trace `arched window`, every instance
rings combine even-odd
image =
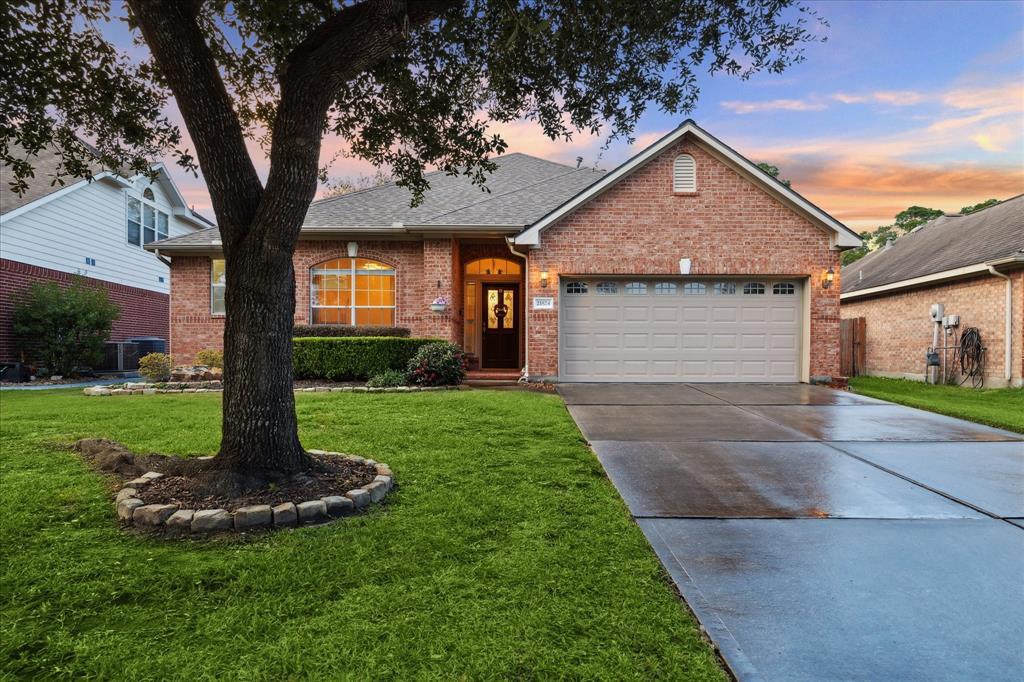
[[[395,269],[387,264],[363,258],[340,258],[318,264],[311,269],[310,288],[311,324],[375,325],[390,326],[395,325]]]
[[[691,193],[696,192],[696,168],[694,158],[688,154],[683,154],[676,157],[673,163],[673,191],[677,193]]]
[[[467,264],[464,271],[468,275],[517,275],[521,274],[521,267],[519,263],[512,260],[500,258],[486,258],[473,261]]]

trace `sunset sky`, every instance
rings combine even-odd
[[[827,42],[808,45],[805,62],[780,75],[762,75],[745,82],[728,76],[701,77],[701,101],[689,117],[754,161],[770,161],[803,194],[855,230],[890,223],[897,212],[915,203],[949,211],[993,197],[1003,199],[1024,191],[1024,2],[824,2],[810,4],[828,20]],[[582,136],[569,143],[549,141],[528,122],[496,128],[509,143],[509,149],[569,163],[582,155],[584,164],[612,168],[685,119],[651,111],[642,118],[633,147],[620,143],[601,153],[602,139]],[[172,172],[189,201],[212,218],[209,199],[202,182],[176,168]],[[344,158],[330,169],[333,177],[373,172],[368,165]],[[327,159],[343,146],[338,139],[326,139],[323,158]]]

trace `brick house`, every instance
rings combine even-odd
[[[808,381],[838,375],[838,259],[840,250],[861,244],[854,233],[692,122],[688,121],[611,172],[576,168],[521,154],[501,156],[484,192],[464,178],[433,173],[423,204],[411,209],[408,191],[391,184],[316,202],[310,207],[295,255],[297,324],[382,324],[409,327],[415,335],[439,336],[462,346],[481,370],[565,381]],[[177,362],[188,362],[199,349],[220,346],[223,327],[223,267],[217,230],[207,230],[147,246],[171,261],[171,351]],[[446,308],[431,310],[438,297],[447,300]]]
[[[843,268],[842,273],[841,314],[843,318],[865,318],[866,374],[923,380],[925,376],[925,353],[934,343],[935,324],[930,315],[932,304],[942,304],[945,316],[959,316],[959,327],[949,326],[940,331],[940,345],[954,345],[962,328],[977,327],[985,347],[984,374],[986,386],[1024,386],[1024,198],[1024,194],[970,215],[946,215],[929,222],[888,245]]]
[[[111,340],[118,341],[133,337],[152,336],[168,339],[170,268],[143,248],[148,242],[187,235],[213,224],[191,211],[163,165],[156,164],[157,180],[153,182],[143,175],[128,177],[105,171],[87,180],[72,181],[63,186],[52,182],[61,160],[55,151],[45,150],[30,159],[36,172],[25,193],[16,195],[9,186],[6,167],[0,167],[4,179],[0,180],[0,364],[20,361],[11,324],[15,297],[34,282],[54,282],[67,287],[76,276],[84,277],[86,282],[105,289],[110,299],[120,307],[120,316],[113,326]]]

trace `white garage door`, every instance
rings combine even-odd
[[[685,279],[562,279],[560,302],[560,377],[561,381],[602,382],[657,382],[680,381],[709,382],[799,382],[802,303],[802,284],[797,280],[747,279]]]

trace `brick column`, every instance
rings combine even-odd
[[[457,300],[454,290],[454,268],[457,263],[456,252],[458,247],[452,239],[425,239],[423,243],[423,273],[424,283],[422,307],[428,317],[425,325],[425,335],[438,337],[456,343],[460,342],[457,327],[458,315],[454,313]],[[429,307],[432,301],[440,296],[447,298],[450,304],[447,312],[442,314],[430,312]]]

